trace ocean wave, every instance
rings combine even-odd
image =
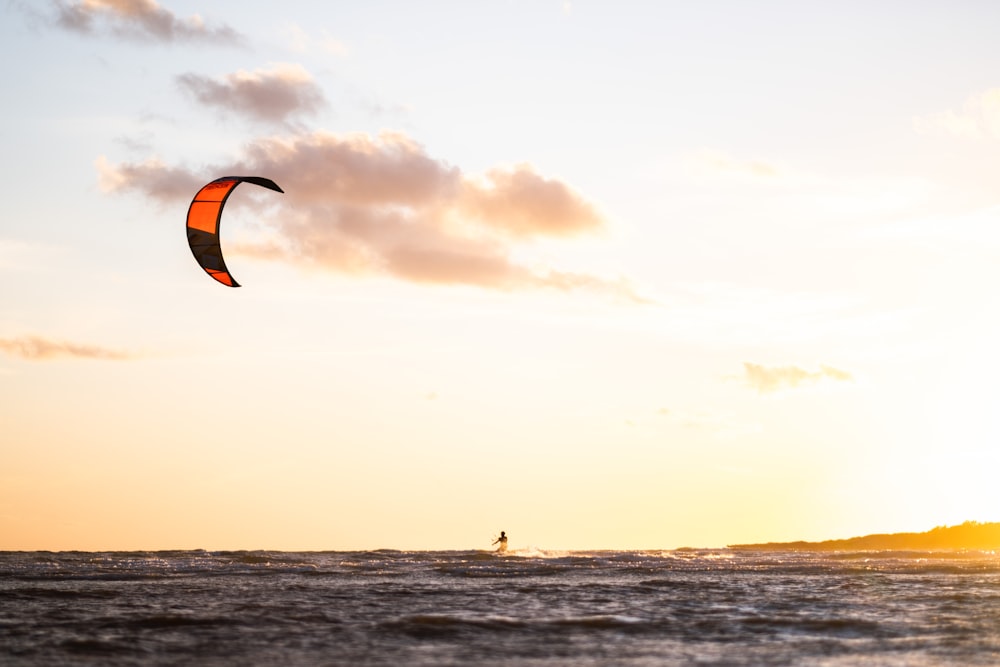
[[[548,551],[531,548],[500,554],[490,551],[399,551],[389,550],[340,552],[218,551],[91,552],[0,552],[0,578],[41,579],[153,580],[173,577],[227,575],[269,576],[278,575],[399,577],[422,571],[434,574],[463,578],[546,577],[608,570],[628,576],[654,575],[672,571],[759,571],[806,574],[832,572],[898,571],[903,572],[1000,572],[1000,554],[992,552],[960,551],[956,552],[924,551],[890,552],[855,551],[847,552],[755,552],[726,550],[614,551]]]
[[[472,633],[503,633],[530,630],[547,633],[557,629],[565,631],[582,630],[637,630],[650,623],[646,620],[635,616],[616,614],[594,614],[575,616],[562,616],[518,617],[503,615],[452,614],[442,613],[432,614],[425,613],[404,616],[382,624],[381,629],[387,632],[397,632],[416,637],[435,637],[454,636]]]
[[[996,555],[875,554],[749,553],[724,550],[537,552],[500,555],[479,551],[422,551],[284,552],[262,551],[89,552],[0,552],[0,663],[30,667],[64,664],[138,665],[145,664],[436,665],[440,664],[537,665],[615,664],[636,667],[652,664],[916,664],[995,664],[1000,651],[1000,572]]]

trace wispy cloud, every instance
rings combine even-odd
[[[422,147],[401,133],[339,135],[319,131],[308,135],[260,139],[248,146],[242,162],[205,171],[214,176],[232,173],[262,174],[277,181],[287,194],[272,201],[280,214],[263,218],[267,237],[237,246],[244,253],[303,266],[359,274],[376,273],[418,283],[463,284],[502,289],[541,287],[603,291],[627,300],[640,300],[623,279],[609,279],[581,272],[523,265],[514,259],[515,243],[535,238],[564,238],[602,230],[607,224],[596,208],[563,181],[543,176],[526,164],[491,169],[483,175],[467,175],[456,167],[428,155]],[[104,189],[112,191],[137,191],[157,201],[186,200],[208,178],[152,160],[142,163],[113,165],[101,158],[97,164]]]
[[[942,253],[954,253],[956,248],[962,248],[962,252],[981,252],[994,254],[1000,243],[1000,227],[996,224],[1000,218],[1000,206],[994,205],[957,214],[932,216],[894,221],[865,231],[866,236],[875,239],[886,239],[896,243],[915,243],[924,244]]]
[[[309,52],[316,48],[325,53],[340,57],[347,57],[350,51],[344,42],[333,37],[327,31],[322,30],[319,37],[314,37],[298,24],[290,23],[282,31],[282,35],[287,39],[289,48],[293,51],[299,53]]]
[[[712,433],[714,437],[725,439],[750,435],[760,432],[762,428],[760,424],[743,420],[733,414],[703,411],[679,410],[660,408],[656,413],[660,418],[686,429],[704,430]]]
[[[59,261],[61,257],[65,252],[65,248],[32,243],[11,239],[0,238],[0,271],[38,271],[42,267],[51,266]]]
[[[821,365],[818,371],[810,372],[795,366],[769,367],[748,362],[744,362],[744,378],[747,384],[761,393],[772,393],[784,388],[795,388],[808,384],[812,384],[825,379],[836,381],[850,381],[854,378],[850,373],[827,365]]]
[[[314,114],[326,105],[325,97],[313,78],[302,66],[293,64],[277,64],[268,68],[230,73],[220,79],[216,79],[193,73],[186,73],[177,78],[178,84],[196,100],[207,106],[223,109],[253,120],[280,123],[296,116]]]
[[[60,358],[110,360],[123,360],[134,359],[136,355],[126,352],[97,346],[50,339],[38,336],[25,336],[16,338],[6,338],[0,339],[0,351],[11,356],[31,361],[45,361]]]
[[[760,179],[776,179],[783,175],[782,170],[774,164],[763,160],[739,158],[721,150],[705,148],[688,154],[687,159],[690,165],[699,171],[717,174],[723,174]]]
[[[960,111],[948,110],[917,117],[913,119],[914,130],[922,134],[940,133],[966,139],[1000,139],[1000,87],[970,96]]]
[[[108,33],[128,39],[151,39],[161,42],[180,42],[203,41],[231,45],[242,42],[242,36],[228,25],[210,26],[197,14],[185,19],[180,18],[153,0],[77,0],[73,2],[53,0],[56,11],[55,23],[64,29],[85,34],[101,34]]]
[[[186,169],[170,167],[157,158],[152,158],[140,163],[111,164],[104,156],[99,156],[95,162],[95,166],[98,172],[98,183],[103,192],[113,192],[121,190],[140,189],[157,203],[166,204],[189,198],[204,184],[206,179],[198,177]]]

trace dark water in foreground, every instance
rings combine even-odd
[[[482,552],[160,552],[96,553],[0,552],[0,665],[535,665],[1000,665],[1000,553],[747,553],[716,551],[522,553],[500,556]]]

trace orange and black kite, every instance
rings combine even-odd
[[[282,189],[270,179],[252,176],[228,176],[219,178],[201,188],[191,202],[187,216],[187,233],[189,245],[196,260],[209,276],[223,284],[232,287],[240,287],[225,265],[220,244],[219,230],[223,208],[232,191],[242,182],[247,182],[282,193]]]

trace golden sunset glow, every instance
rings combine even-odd
[[[9,3],[0,10],[0,46],[8,60],[0,241],[0,549],[484,549],[502,528],[515,546],[548,549],[655,549],[849,537],[1000,519],[1000,410],[996,409],[1000,329],[1000,52],[995,45],[1000,8],[977,5],[738,3],[325,3],[293,0],[280,4],[95,2]],[[198,189],[223,175],[273,178],[284,195],[245,185],[232,191],[218,232],[237,290],[215,283],[196,263],[186,242],[185,217]],[[194,205],[192,228],[215,232],[217,203]]]

